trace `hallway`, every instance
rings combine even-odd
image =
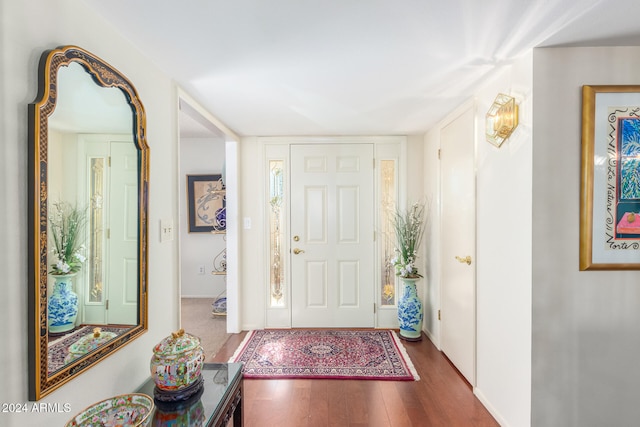
[[[199,338],[206,357],[205,362],[210,362],[217,352],[231,335],[226,332],[226,316],[212,315],[212,304],[215,298],[181,298],[181,326],[186,332]]]
[[[359,426],[375,426],[398,427],[404,426],[471,427],[491,427],[499,425],[474,395],[469,385],[440,351],[425,337],[421,342],[403,342],[408,353],[421,379],[416,381],[302,380],[244,380],[245,394],[244,421],[246,427]],[[238,334],[233,334],[213,359],[213,362],[227,362],[246,333]]]

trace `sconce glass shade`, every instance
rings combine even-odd
[[[503,94],[498,94],[486,115],[486,137],[487,141],[498,147],[509,137],[518,125],[518,108],[513,97]]]

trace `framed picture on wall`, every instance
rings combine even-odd
[[[226,229],[226,199],[224,186],[220,174],[213,174],[209,175],[187,175],[187,200],[188,212],[189,232],[224,232]]]
[[[580,270],[640,270],[640,86],[592,86],[584,85],[582,93],[582,144],[581,167],[580,218]]]

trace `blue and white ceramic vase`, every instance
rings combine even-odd
[[[417,278],[407,278],[401,277],[403,291],[398,302],[398,314],[400,329],[400,338],[409,341],[418,341],[422,339],[421,330],[422,332],[423,311],[423,307],[422,303],[417,295],[416,284]]]
[[[55,282],[52,294],[48,297],[48,328],[49,332],[54,334],[67,332],[74,329],[78,311],[78,297],[73,288],[73,278],[77,273],[62,275],[53,275]]]

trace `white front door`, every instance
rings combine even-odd
[[[138,151],[130,138],[107,135],[82,135],[79,141],[81,155],[84,156],[84,168],[78,172],[79,194],[80,200],[91,200],[88,210],[89,220],[87,224],[89,232],[87,254],[90,258],[86,264],[85,275],[85,289],[81,292],[82,302],[82,323],[95,324],[137,324],[138,276],[138,225],[137,221],[138,209],[137,173]]]
[[[475,348],[476,336],[475,287],[475,183],[474,160],[474,113],[471,107],[441,130],[441,164],[442,232],[441,322],[440,329],[442,350],[468,381],[471,385],[475,385]]]
[[[108,299],[107,324],[138,324],[137,314],[138,300],[138,220],[138,152],[134,144],[130,142],[119,142],[111,141],[111,161],[109,234]]]
[[[292,144],[291,149],[291,265],[292,327],[374,327],[374,207],[373,144]]]

